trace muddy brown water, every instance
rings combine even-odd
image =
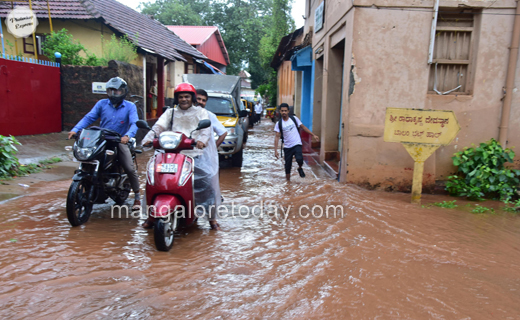
[[[168,253],[155,251],[152,233],[139,227],[139,219],[110,218],[110,204],[96,206],[90,221],[81,227],[71,228],[65,216],[65,197],[70,181],[45,182],[32,186],[33,194],[0,203],[0,318],[5,319],[144,319],[151,318],[176,319],[520,319],[520,221],[518,216],[497,210],[496,214],[471,214],[462,200],[458,209],[424,208],[409,204],[410,195],[369,191],[350,185],[341,185],[326,176],[320,168],[305,166],[307,177],[303,180],[295,176],[290,184],[285,183],[282,164],[273,159],[271,124],[263,123],[251,131],[243,168],[222,168],[221,185],[228,209],[235,205],[234,214],[220,219],[222,232],[209,231],[207,222],[201,219],[198,226],[182,233],[175,241],[173,249]],[[305,206],[342,205],[345,215],[314,217]],[[270,205],[292,207],[287,217],[276,214]],[[247,215],[246,210],[264,204],[264,214]],[[423,196],[425,203],[452,199],[436,196]],[[146,156],[141,156],[141,174],[143,170]],[[320,210],[315,206],[315,216],[319,216]]]

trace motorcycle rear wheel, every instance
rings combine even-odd
[[[92,210],[93,205],[88,199],[91,186],[85,179],[80,181],[73,181],[69,189],[67,197],[66,207],[67,217],[69,221],[72,226],[77,226],[81,225],[85,223],[89,220]]]
[[[168,251],[172,248],[174,241],[174,235],[177,228],[177,218],[175,213],[170,216],[170,220],[163,219],[159,219],[155,222],[154,227],[154,239],[156,247],[160,251]]]
[[[123,189],[117,188],[114,195],[110,196],[115,202],[118,205],[123,205],[128,197],[131,189],[130,181],[127,177],[125,181],[123,184]]]

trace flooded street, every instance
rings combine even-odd
[[[520,217],[514,214],[473,214],[463,207],[467,202],[458,200],[458,209],[424,208],[409,203],[410,195],[365,190],[355,186],[338,184],[318,166],[304,165],[307,177],[301,180],[293,167],[293,181],[286,184],[282,162],[273,158],[272,123],[265,121],[250,130],[243,168],[221,168],[221,187],[226,206],[234,213],[220,219],[221,231],[210,231],[206,219],[176,238],[171,252],[158,252],[155,248],[152,232],[139,227],[142,220],[110,217],[110,203],[94,206],[93,215],[85,225],[73,229],[66,218],[65,201],[70,180],[38,183],[30,188],[35,193],[0,202],[0,319],[44,318],[48,319],[325,319],[520,319]],[[140,179],[144,185],[144,169],[149,153],[140,155]],[[440,196],[423,195],[423,203],[454,199]],[[325,210],[320,218],[320,208],[344,208],[327,217]],[[256,206],[257,210],[251,214],[246,213]]]

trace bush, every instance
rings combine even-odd
[[[101,58],[97,57],[94,53],[89,52],[81,43],[73,39],[72,35],[68,33],[67,29],[64,29],[50,34],[46,34],[46,38],[43,44],[43,49],[44,53],[51,61],[55,61],[54,53],[59,51],[62,55],[62,64],[67,65],[71,65],[106,66],[110,60],[116,60],[124,62],[130,62],[137,58],[137,48],[125,35],[119,39],[113,34],[110,40],[104,40],[102,35],[103,49],[103,53]],[[86,58],[81,56],[81,52],[85,53]]]
[[[118,39],[113,33],[109,41],[103,40],[104,44],[103,49],[103,60],[107,63],[111,60],[115,60],[129,63],[137,58],[137,47],[130,41],[126,35]]]
[[[4,179],[16,175],[20,166],[19,162],[16,156],[17,151],[18,151],[15,145],[21,145],[13,136],[7,137],[0,135],[0,179]]]
[[[44,42],[43,43],[43,52],[50,60],[55,62],[55,52],[60,52],[62,55],[62,64],[67,65],[82,65],[85,63],[85,59],[80,56],[80,52],[85,50],[84,46],[80,43],[74,40],[72,35],[68,34],[67,29],[63,28],[63,29],[57,32],[52,32],[51,34],[47,34]]]
[[[485,143],[481,143],[478,147],[468,148],[454,154],[453,160],[453,164],[458,167],[456,175],[450,176],[446,184],[446,190],[451,194],[457,196],[465,196],[474,200],[482,200],[485,198],[491,198],[509,201],[516,193],[520,180],[520,170],[512,170],[504,167],[504,164],[508,162],[513,163],[515,154],[512,150],[508,148],[504,150],[501,146],[495,139],[492,139]]]

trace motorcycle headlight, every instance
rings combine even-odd
[[[231,135],[235,134],[235,128],[226,128],[226,132],[227,131],[229,135]]]
[[[76,151],[75,154],[76,158],[81,161],[85,161],[89,159],[92,155],[96,149],[96,147],[86,148],[79,148],[79,147],[74,150]]]
[[[162,148],[167,149],[174,149],[180,144],[181,140],[181,134],[173,132],[165,132],[161,134],[159,138],[159,143]]]

